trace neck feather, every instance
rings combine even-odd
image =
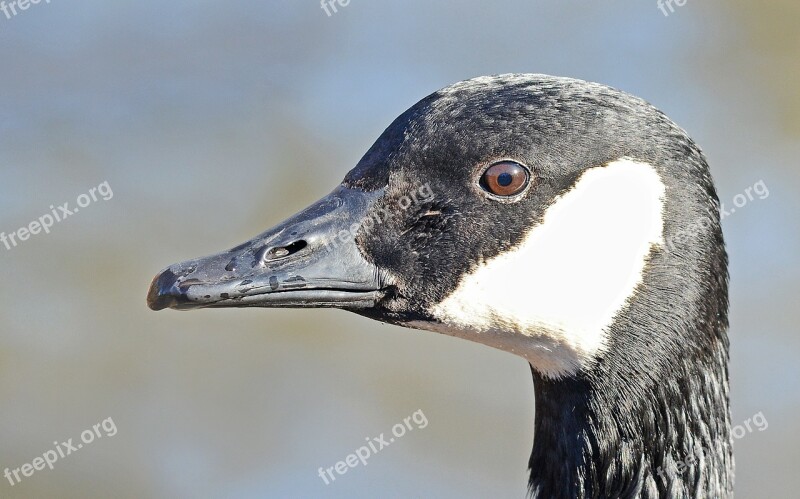
[[[644,366],[635,362],[611,366],[599,364],[591,373],[558,380],[541,376],[533,369],[536,406],[534,447],[530,460],[530,493],[535,498],[641,497],[646,498],[701,497],[732,498],[733,463],[728,396],[727,341],[719,341],[711,348],[674,361],[664,366]]]

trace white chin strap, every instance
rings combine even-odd
[[[555,199],[544,215],[542,223],[530,229],[520,244],[480,264],[470,273],[462,276],[458,286],[449,296],[429,311],[441,324],[418,322],[408,325],[460,337],[512,352],[525,358],[543,374],[557,377],[573,373],[602,352],[607,343],[607,332],[615,317],[642,282],[647,258],[653,245],[663,245],[663,214],[665,187],[659,175],[651,165],[623,158],[607,165],[586,170],[567,193]]]

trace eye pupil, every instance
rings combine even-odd
[[[528,185],[530,180],[530,172],[528,168],[514,161],[507,160],[497,162],[489,166],[483,173],[479,181],[479,185],[486,191],[496,196],[505,197],[510,197],[522,193]]]
[[[513,178],[511,174],[509,173],[501,173],[497,178],[497,183],[501,186],[505,187],[510,185],[512,182]]]

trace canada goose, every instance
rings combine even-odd
[[[170,266],[154,279],[147,300],[152,310],[212,307],[337,307],[389,323],[448,334],[512,352],[530,362],[535,388],[534,448],[530,460],[530,495],[543,498],[640,497],[644,498],[731,497],[733,482],[733,459],[728,398],[727,257],[719,222],[719,203],[704,156],[698,146],[664,114],[642,100],[600,84],[543,75],[515,74],[470,79],[432,93],[397,118],[332,193],[284,222],[232,250]]]

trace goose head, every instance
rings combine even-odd
[[[541,75],[515,74],[472,79],[451,85],[421,100],[393,122],[333,192],[292,217],[231,250],[169,266],[154,279],[147,300],[152,310],[233,307],[336,307],[391,324],[437,332],[485,344],[520,356],[530,364],[536,389],[536,415],[530,489],[535,497],[678,497],[699,495],[723,497],[731,493],[732,473],[727,367],[727,261],[719,224],[718,202],[704,156],[692,140],[661,112],[640,99],[599,84]]]

